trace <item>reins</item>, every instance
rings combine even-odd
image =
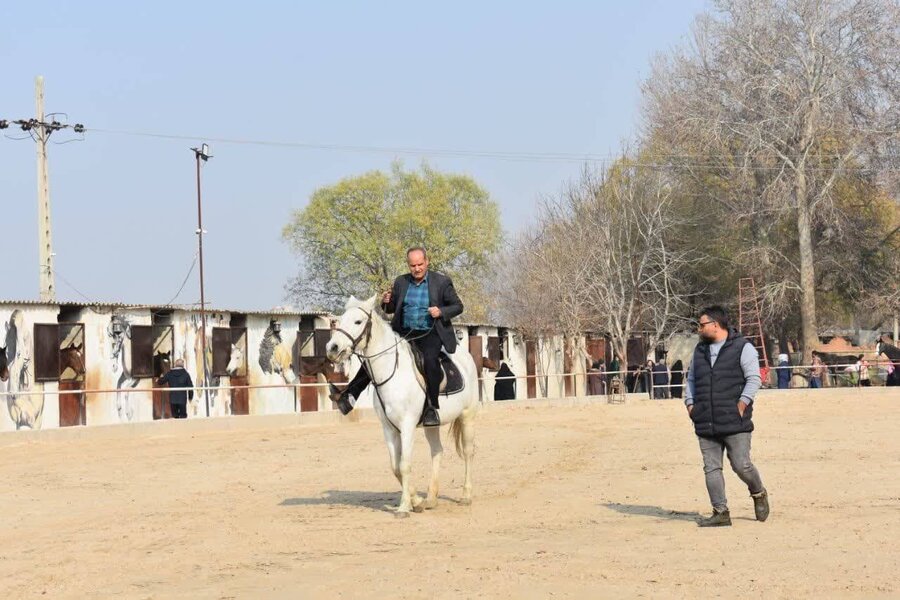
[[[373,314],[361,308],[357,307],[366,315],[367,321],[363,331],[355,338],[342,328],[336,328],[335,331],[342,334],[351,341],[351,354],[357,356],[368,373],[383,411],[386,415],[385,404],[380,392],[380,388],[390,381],[399,370],[399,344],[404,341],[410,342],[423,338],[431,333],[434,328],[434,322],[431,327],[421,335],[409,338],[409,333],[403,336],[398,336],[394,344],[387,348],[374,354],[368,355],[361,353],[356,349],[364,337],[366,348],[371,338],[373,323]],[[394,366],[390,375],[381,382],[376,381],[371,363],[375,359],[391,351],[394,350],[395,357]],[[389,423],[399,432],[399,428],[388,418]]]

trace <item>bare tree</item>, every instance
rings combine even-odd
[[[796,258],[790,257],[785,280],[770,291],[773,298],[799,290],[803,348],[807,357],[817,343],[815,229],[825,223],[837,235],[844,224],[835,210],[835,183],[848,173],[863,170],[879,172],[887,150],[896,144],[900,123],[900,9],[894,0],[716,0],[714,12],[697,18],[692,45],[658,61],[646,86],[647,123],[669,151],[671,164],[709,182],[724,174],[730,186],[718,199],[738,215],[754,215],[756,224],[778,222],[777,216],[789,214],[796,231]],[[761,244],[752,250],[767,259],[776,245]],[[762,240],[769,232],[759,231]]]
[[[627,355],[627,342],[636,330],[649,330],[654,345],[671,333],[686,316],[684,273],[696,259],[691,250],[676,245],[674,235],[681,223],[674,204],[675,195],[663,171],[644,168],[624,157],[607,171],[600,173],[585,169],[580,179],[566,188],[558,198],[545,200],[534,228],[515,242],[511,254],[517,258],[520,269],[515,272],[507,319],[519,327],[563,334],[570,340],[579,339],[585,331],[605,331],[610,334],[614,350],[624,359]],[[568,346],[570,354],[580,355],[570,342]]]

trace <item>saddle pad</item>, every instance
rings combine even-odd
[[[458,393],[464,389],[464,381],[461,372],[450,356],[446,352],[442,350],[440,354],[440,360],[443,373],[440,389],[440,393],[446,395]],[[424,362],[422,353],[412,345],[412,350],[416,366],[424,381]]]

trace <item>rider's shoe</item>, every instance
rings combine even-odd
[[[355,400],[348,390],[340,391],[333,383],[329,383],[329,396],[332,401],[336,403],[342,415],[346,415],[353,410],[354,406]]]
[[[436,409],[430,406],[426,406],[423,413],[422,423],[423,427],[436,427],[440,426],[440,419],[438,413]]]

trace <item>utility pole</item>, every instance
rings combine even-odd
[[[84,126],[80,124],[70,125],[61,123],[54,118],[50,123],[45,120],[47,116],[44,112],[44,84],[42,76],[37,76],[35,83],[35,94],[36,114],[35,118],[14,120],[0,119],[0,130],[6,129],[12,124],[18,125],[22,131],[26,132],[37,144],[38,226],[39,260],[39,294],[41,302],[52,302],[56,301],[55,274],[53,266],[52,237],[47,150],[47,143],[52,133],[63,129],[72,128],[74,132],[80,134],[84,132]],[[51,113],[50,117],[60,113]]]
[[[46,143],[52,131],[44,122],[44,95],[43,76],[37,76],[35,84],[36,117],[38,124],[36,129],[37,141],[38,218],[38,229],[40,277],[40,300],[47,303],[55,301],[56,292],[55,287],[55,277],[53,269],[52,234],[50,207],[49,178]]]
[[[209,374],[206,344],[206,322],[204,276],[203,247],[203,237],[201,191],[201,161],[206,162],[211,157],[208,144],[204,143],[200,148],[192,148],[196,159],[197,204],[198,220],[198,226],[196,232],[198,236],[199,269],[200,289],[201,345],[204,393],[206,410],[206,416],[210,416],[209,395]]]

